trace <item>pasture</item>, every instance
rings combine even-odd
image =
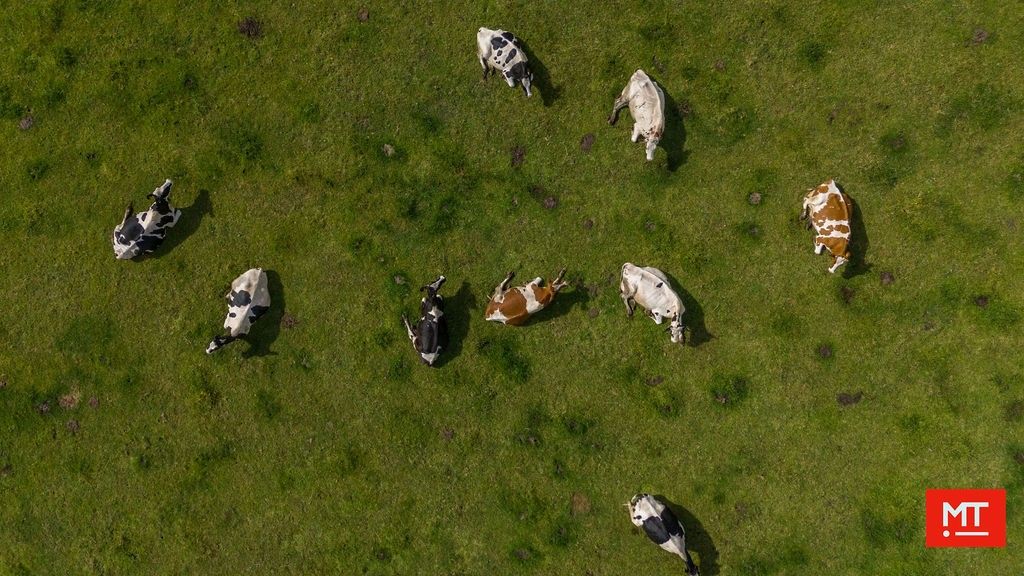
[[[683,567],[631,526],[624,504],[638,491],[661,495],[678,506],[702,575],[1020,574],[1024,567],[1024,363],[1022,359],[1024,187],[1024,12],[1011,3],[879,2],[579,3],[449,2],[426,8],[410,3],[177,3],[165,1],[54,0],[3,4],[0,24],[0,574],[673,574]],[[924,547],[924,490],[930,487],[1005,487],[1009,493],[1006,549],[930,550]],[[804,191],[834,177],[856,204],[853,261],[833,276],[797,218]],[[640,313],[628,320],[618,293],[618,269],[627,261],[666,270],[687,305],[690,341],[682,347]],[[154,255],[131,262],[114,260],[109,236],[130,199],[139,210],[163,178],[171,178],[182,219]],[[488,295],[507,272],[550,278],[564,265],[571,286],[525,328],[483,322]],[[652,163],[630,139],[631,118],[605,123],[614,100],[635,69],[644,68],[667,93],[667,129]],[[269,271],[273,308],[243,341],[207,357],[204,346],[222,327],[228,282],[255,265]],[[399,319],[418,312],[419,287],[443,272],[453,343],[436,370],[420,365]],[[535,76],[532,99],[494,77],[482,83],[473,40],[479,26],[506,28],[526,42]]]

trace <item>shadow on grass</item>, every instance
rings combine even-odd
[[[271,304],[270,308],[264,316],[258,319],[253,323],[249,333],[242,338],[249,343],[249,349],[243,354],[243,358],[259,357],[277,354],[269,349],[280,335],[282,319],[286,309],[285,295],[280,276],[275,270],[265,270],[268,281],[268,290],[270,294]]]
[[[558,293],[552,303],[544,310],[530,318],[525,325],[530,325],[554,319],[567,314],[577,307],[585,310],[590,298],[588,291],[571,283],[565,288]],[[571,287],[570,293],[565,291]]]
[[[714,576],[720,573],[718,562],[718,552],[710,535],[696,517],[686,509],[662,495],[653,495],[656,499],[661,501],[674,513],[684,529],[687,548],[698,553],[699,560],[698,565],[701,576]]]
[[[442,353],[435,364],[437,368],[443,367],[460,355],[465,341],[468,335],[471,322],[471,311],[476,309],[477,301],[469,282],[463,281],[455,294],[445,299],[445,317],[447,328],[447,348]]]
[[[862,212],[858,203],[848,196],[843,188],[838,187],[849,200],[852,206],[850,228],[851,235],[849,247],[851,255],[850,261],[844,267],[843,278],[850,279],[868,272],[872,269],[871,264],[866,263],[866,256],[870,243]]]
[[[197,231],[204,216],[213,214],[213,210],[209,191],[202,188],[190,206],[179,208],[182,213],[178,223],[172,228],[168,230],[166,239],[160,248],[155,253],[149,254],[147,258],[158,259],[173,251],[177,246],[181,244],[190,236]]]
[[[658,145],[665,150],[667,155],[666,166],[670,172],[674,172],[687,161],[689,153],[685,149],[686,131],[682,117],[680,113],[678,104],[665,88],[662,83],[658,82],[665,96],[665,131]]]
[[[548,69],[521,38],[517,38],[521,48],[525,53],[527,57],[530,70],[533,74],[533,79],[532,88],[539,91],[544,106],[549,107],[560,97],[562,89],[553,85],[551,81]]]
[[[690,292],[683,288],[681,283],[673,276],[666,272],[666,276],[669,280],[672,288],[676,291],[683,303],[685,310],[683,320],[688,331],[686,344],[692,347],[697,347],[715,338],[707,329],[703,308]]]

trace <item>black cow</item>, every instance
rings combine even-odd
[[[407,334],[423,363],[433,367],[443,349],[447,347],[448,341],[448,334],[446,321],[444,317],[444,298],[437,293],[446,280],[445,276],[441,275],[433,282],[421,288],[420,291],[426,291],[427,295],[421,300],[421,315],[418,324],[415,328],[411,325],[406,315],[403,314],[402,318]]]

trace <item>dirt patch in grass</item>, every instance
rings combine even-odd
[[[583,494],[579,492],[575,492],[571,495],[570,504],[570,513],[574,516],[580,516],[589,513],[591,509],[591,504],[589,499]]]
[[[895,280],[893,273],[888,271],[881,272],[880,279],[882,285],[887,286],[893,284]]]
[[[290,329],[294,328],[299,325],[300,321],[293,315],[289,313],[285,313],[282,317],[281,322],[281,326],[286,329]]]
[[[517,168],[521,166],[525,161],[526,151],[524,147],[520,146],[515,146],[511,151],[511,165],[513,168]]]
[[[967,42],[967,46],[978,46],[987,42],[990,37],[990,33],[984,28],[980,27],[976,28]]]
[[[582,138],[580,142],[580,149],[585,153],[590,152],[593,145],[596,137],[593,133],[586,133]]]
[[[253,40],[261,38],[263,34],[263,27],[261,21],[252,16],[249,16],[238,22],[237,26],[238,32],[247,38]]]
[[[985,295],[979,295],[974,298],[974,303],[977,307],[982,308],[986,308],[989,304],[989,296]]]
[[[76,388],[74,388],[67,393],[60,396],[58,401],[61,408],[67,410],[71,410],[77,407],[81,398],[81,392]]]
[[[837,395],[837,402],[840,406],[845,407],[851,406],[858,403],[862,400],[863,394],[862,390],[855,393],[844,392]]]
[[[824,359],[828,359],[832,358],[833,354],[833,350],[831,345],[827,344],[822,344],[818,346],[817,351],[818,358]]]
[[[1006,404],[1004,411],[1004,419],[1008,422],[1014,423],[1024,421],[1024,400],[1016,400]]]
[[[848,286],[842,286],[839,291],[841,299],[843,303],[849,305],[852,301],[854,297],[855,293],[854,289]]]

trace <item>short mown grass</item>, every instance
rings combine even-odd
[[[0,17],[0,436],[0,573],[665,574],[682,566],[631,526],[623,506],[639,490],[661,495],[680,509],[702,574],[1013,574],[1023,569],[1024,364],[1019,353],[1024,312],[1024,135],[1021,13],[1011,4],[808,2],[581,4],[482,2],[427,6],[399,3],[174,3],[51,0],[5,6]],[[924,490],[929,487],[1008,488],[1008,547],[1001,550],[924,549]],[[835,177],[857,205],[855,261],[832,277],[796,217],[804,191]],[[642,314],[627,320],[616,280],[624,261],[660,267],[686,296],[691,342],[682,348]],[[184,216],[159,252],[138,262],[116,262],[108,238],[129,199],[137,206],[167,176]],[[628,114],[613,128],[604,123],[615,97],[636,68],[644,68],[667,92],[669,126],[653,163],[630,140]],[[273,313],[244,341],[208,357],[202,351],[222,324],[227,283],[253,265],[272,271]],[[521,279],[552,276],[564,265],[572,282],[554,305],[522,329],[486,323],[481,316],[491,291],[510,269]],[[524,39],[534,57],[538,94],[528,100],[496,79],[481,83],[473,39],[479,26],[508,28]],[[417,314],[418,286],[444,273],[453,341],[440,369],[422,367],[405,338],[399,316]]]

